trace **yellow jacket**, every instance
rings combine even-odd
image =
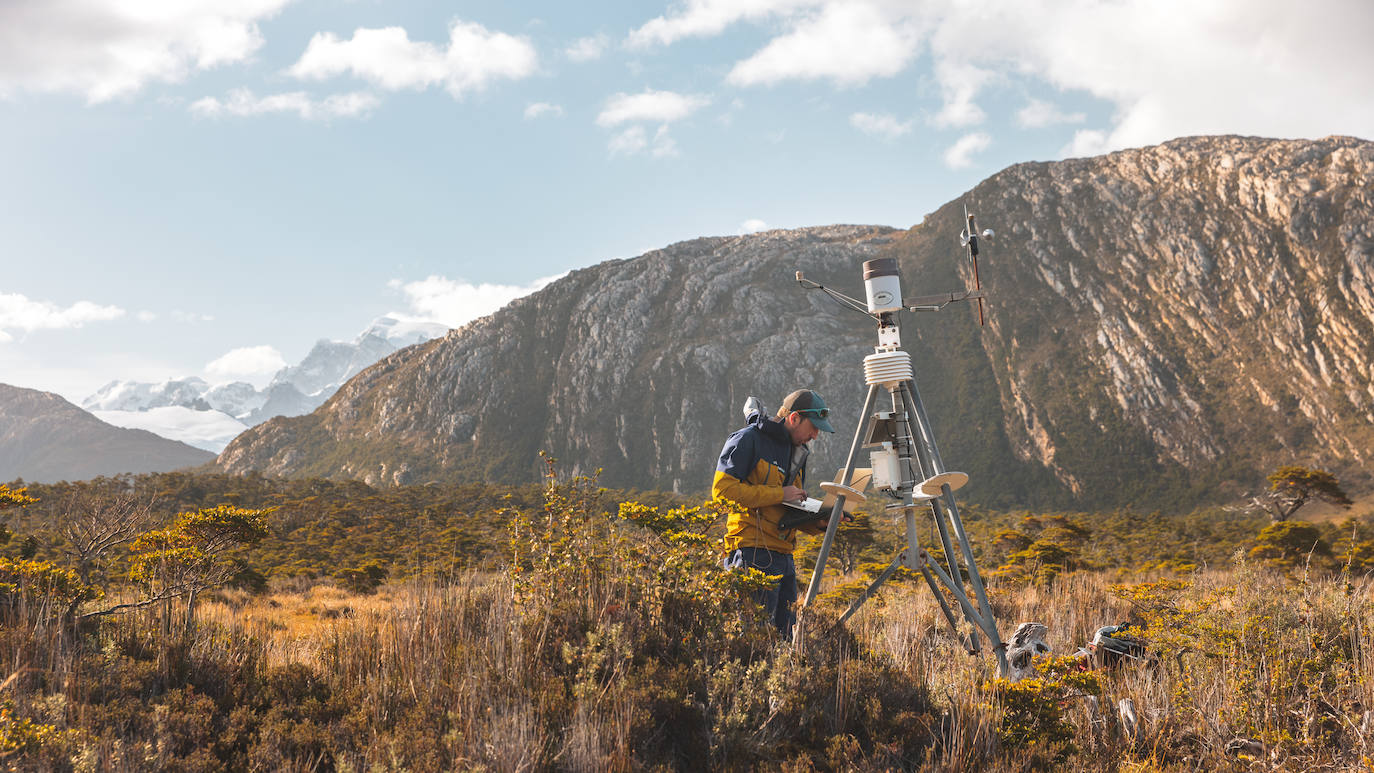
[[[784,483],[793,448],[790,437],[782,423],[760,413],[751,416],[749,425],[733,434],[726,442],[719,458],[712,486],[712,498],[732,501],[747,509],[743,515],[732,514],[728,520],[725,542],[729,551],[742,547],[759,547],[787,554],[794,552],[797,532],[823,533],[823,528],[815,522],[795,529],[780,530],[778,524],[788,510],[782,503]],[[805,477],[804,466],[794,478],[792,485],[803,486]]]

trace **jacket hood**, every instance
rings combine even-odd
[[[747,416],[747,425],[755,427],[772,439],[791,445],[791,437],[781,421],[769,416],[764,412],[757,411]]]

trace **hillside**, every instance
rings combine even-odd
[[[82,480],[104,475],[165,471],[204,464],[215,457],[211,453],[140,430],[120,428],[107,424],[55,394],[0,384],[0,480],[9,481],[20,478],[30,482],[52,482],[60,480]]]
[[[1236,497],[1280,462],[1327,466],[1357,492],[1371,483],[1365,467],[1374,446],[1374,208],[1369,184],[1374,145],[1351,137],[1299,142],[1211,136],[1092,158],[1016,165],[993,176],[906,232],[879,226],[833,226],[686,241],[639,257],[586,268],[440,339],[393,354],[354,378],[310,416],[270,420],[235,439],[215,463],[224,472],[358,478],[380,486],[436,480],[533,481],[540,449],[585,472],[601,467],[607,484],[697,492],[705,489],[721,439],[740,422],[739,407],[750,393],[772,403],[798,384],[818,388],[838,415],[838,436],[819,443],[812,469],[835,469],[843,459],[864,392],[860,362],[875,341],[870,322],[796,286],[794,272],[859,295],[863,260],[897,256],[908,296],[954,289],[972,280],[956,243],[964,204],[999,234],[984,252],[981,276],[991,298],[986,328],[965,308],[905,317],[904,338],[947,465],[971,473],[968,498],[996,505],[1185,507]]]

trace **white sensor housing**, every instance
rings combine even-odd
[[[876,489],[894,491],[900,487],[902,480],[898,455],[890,442],[883,442],[881,450],[870,452],[870,465],[873,472],[872,484]]]
[[[883,258],[864,262],[864,277],[868,308],[871,313],[881,313],[901,310],[903,307],[896,258]]]

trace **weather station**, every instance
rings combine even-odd
[[[981,240],[991,241],[993,231],[978,232],[974,216],[965,209],[964,228],[958,238],[973,271],[974,288],[903,299],[897,259],[880,257],[862,264],[866,298],[862,301],[810,280],[798,271],[795,278],[804,289],[821,291],[841,305],[873,319],[877,324],[877,347],[863,361],[863,371],[868,390],[845,465],[836,480],[820,483],[831,512],[794,633],[794,645],[802,646],[805,612],[818,593],[838,527],[845,511],[864,502],[873,514],[884,513],[903,520],[907,545],[852,604],[835,625],[842,625],[902,567],[921,572],[956,636],[963,634],[943,591],[952,595],[972,629],[963,641],[970,655],[981,652],[980,634],[996,658],[999,677],[1008,675],[1007,646],[1002,640],[953,494],[968,482],[969,475],[946,468],[920,396],[910,355],[901,348],[900,312],[936,312],[961,301],[977,303],[980,326],[984,321],[984,298],[978,268]],[[945,563],[941,565],[918,541],[918,513],[923,510],[933,518]],[[817,519],[815,515],[799,513],[783,519],[783,527]],[[868,450],[868,469],[857,466],[862,450]]]

